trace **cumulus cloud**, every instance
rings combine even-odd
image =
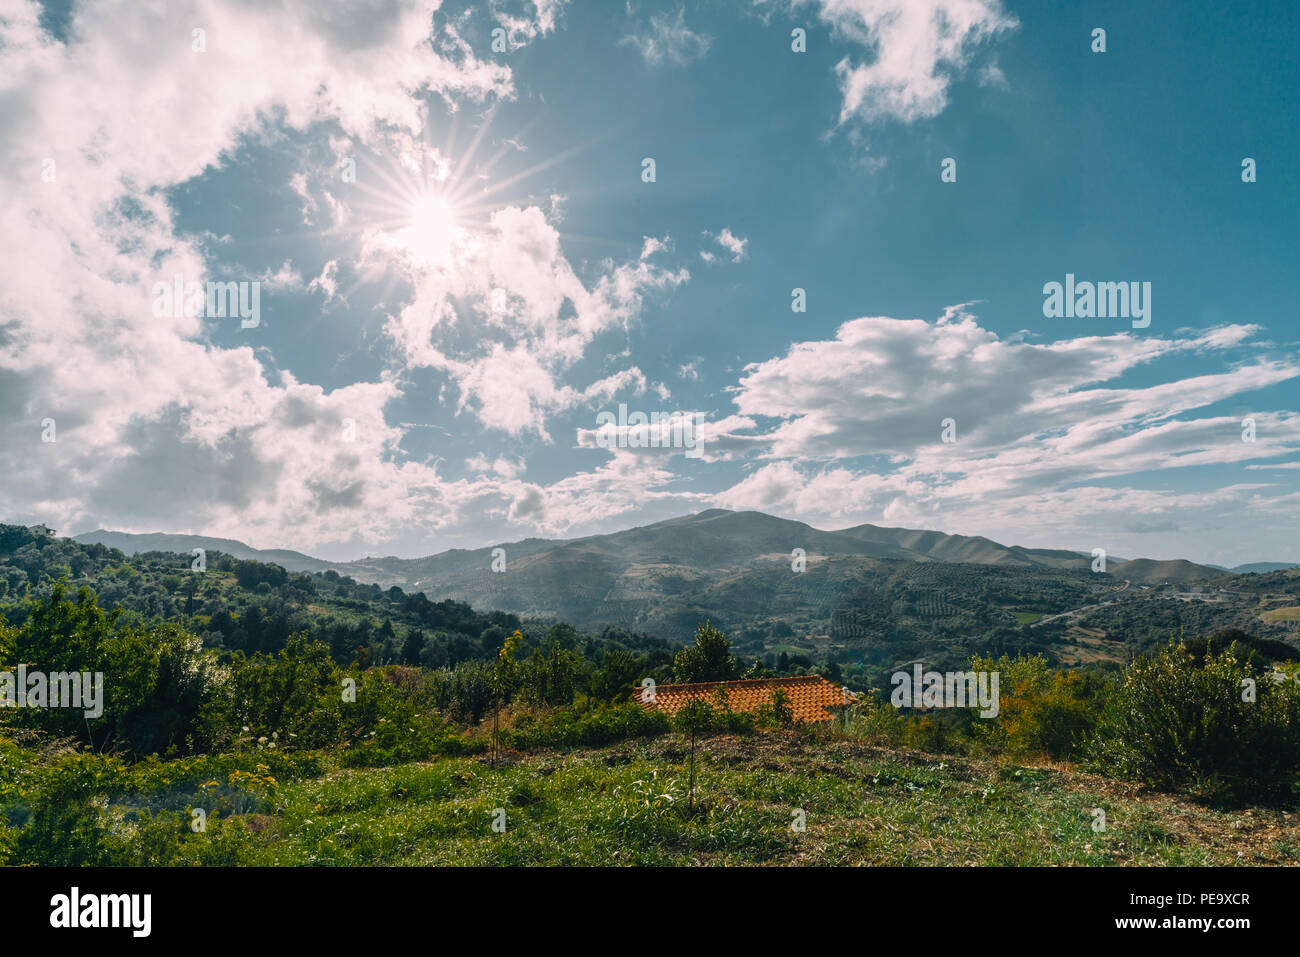
[[[399,0],[298,5],[174,3],[148,9],[118,1],[77,5],[63,41],[42,30],[37,3],[12,0],[0,22],[0,217],[0,260],[6,264],[6,298],[0,313],[0,468],[0,513],[73,527],[99,524],[131,529],[211,530],[280,545],[291,528],[299,545],[356,535],[380,538],[415,514],[434,526],[451,514],[457,490],[426,466],[397,460],[400,431],[387,425],[383,411],[398,389],[392,381],[362,382],[331,390],[267,371],[255,354],[256,338],[235,348],[213,346],[203,317],[152,314],[149,293],[153,281],[179,274],[198,282],[209,276],[201,238],[180,237],[165,191],[221,164],[240,143],[276,125],[304,130],[326,123],[361,142],[376,142],[394,128],[422,130],[425,97],[478,102],[514,95],[508,67],[479,59],[453,35],[435,27],[430,5]],[[290,262],[267,269],[259,278],[281,288],[302,290],[304,280]],[[328,267],[311,285],[333,296],[333,274]],[[53,442],[41,442],[46,419],[54,422]],[[297,179],[289,188],[303,196],[307,183]],[[550,29],[540,15],[534,32]]]
[[[938,115],[947,105],[949,88],[954,79],[964,73],[983,44],[1019,26],[1015,18],[1005,11],[1001,0],[788,0],[793,9],[812,8],[821,21],[831,26],[837,35],[863,48],[860,56],[846,56],[834,66],[842,94],[840,122],[856,119],[872,122],[890,119],[908,123]],[[1005,79],[993,64],[981,74],[984,81],[996,84]],[[762,7],[771,0],[755,0]]]
[[[1116,528],[1138,517],[1151,523],[1197,507],[1204,521],[1226,522],[1226,515],[1278,497],[1283,490],[1265,483],[1231,483],[1200,493],[1151,491],[1142,476],[1211,467],[1268,468],[1258,462],[1300,453],[1300,412],[1256,411],[1257,441],[1242,442],[1240,416],[1202,413],[1215,404],[1300,377],[1298,362],[1254,353],[1248,348],[1259,327],[1242,323],[1158,339],[1119,332],[1037,343],[998,337],[962,307],[954,307],[934,322],[871,317],[845,322],[833,339],[797,343],[784,355],[747,366],[733,393],[740,416],[707,436],[710,455],[736,452],[767,461],[714,500],[724,507],[767,509],[811,520],[875,520],[926,527],[962,525],[992,535],[1011,521],[1027,536],[1040,540],[1044,529]],[[1129,385],[1128,373],[1180,354],[1232,354],[1223,372]],[[942,423],[951,418],[957,441],[943,442]]]
[[[592,399],[608,398],[617,388],[645,389],[645,379],[638,369],[626,369],[581,390],[563,383],[560,375],[575,364],[598,335],[636,320],[648,296],[675,288],[689,279],[689,271],[661,266],[657,260],[667,247],[661,240],[646,239],[637,259],[619,264],[605,262],[594,282],[583,282],[561,250],[559,233],[538,207],[506,207],[493,213],[485,229],[466,234],[456,242],[446,263],[407,262],[415,292],[409,302],[386,321],[385,330],[397,344],[408,368],[430,367],[446,373],[459,389],[459,408],[471,411],[485,425],[515,436],[528,431],[548,440],[547,416]],[[364,254],[388,264],[404,251],[378,230],[368,238]]]

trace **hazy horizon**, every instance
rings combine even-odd
[[[524,536],[514,539],[492,539],[469,545],[431,546],[426,549],[416,549],[408,553],[342,553],[335,555],[278,544],[257,545],[228,536],[191,532],[179,532],[155,529],[150,531],[124,532],[120,529],[95,528],[72,532],[55,529],[56,533],[71,538],[77,538],[98,533],[122,533],[134,535],[167,535],[183,537],[227,539],[260,551],[286,550],[298,552],[308,557],[335,563],[344,563],[370,558],[418,559],[455,550],[474,551],[534,538],[552,541],[567,541],[598,536],[614,535],[666,521],[691,517],[711,509],[704,509],[642,524],[631,524],[574,536]],[[1040,544],[1000,539],[994,536],[969,535],[965,537],[984,537],[1004,546],[1031,549],[1048,549],[1076,552],[1082,556],[1088,556],[1091,549],[1063,544]],[[1110,554],[1109,561],[1124,561],[1141,558],[1156,561],[1184,560],[1203,565],[1216,564],[1186,555],[1134,555]],[[845,526],[821,526],[804,522],[816,531],[839,532],[866,524],[884,528],[905,528],[905,526],[884,526],[877,523],[861,523]],[[1300,559],[1259,557],[1224,568],[1260,563],[1300,563]],[[712,509],[719,511],[737,513],[749,511],[786,521],[796,522],[800,520],[757,510]],[[937,532],[947,535],[966,535],[941,528],[917,528],[910,531]]]

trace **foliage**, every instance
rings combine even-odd
[[[633,702],[613,705],[578,706],[540,713],[526,712],[516,717],[513,724],[501,732],[501,740],[508,747],[523,749],[568,747],[601,747],[616,741],[659,735],[669,731],[669,720],[660,712],[646,710]]]
[[[20,662],[47,675],[79,672],[84,702],[90,703],[92,685],[102,681],[100,717],[88,717],[85,707],[16,708],[5,717],[18,727],[37,729],[55,737],[72,737],[100,750],[110,746],[137,755],[175,751],[183,753],[201,749],[209,744],[200,726],[200,709],[223,686],[223,675],[212,654],[202,651],[200,638],[176,623],[120,628],[117,613],[104,613],[90,589],[81,587],[74,598],[67,597],[65,585],[56,584],[47,596],[36,598],[20,628],[0,627],[0,666],[12,672]]]
[[[794,717],[788,694],[783,688],[776,688],[772,690],[770,702],[759,709],[758,722],[760,726],[787,728],[794,727]]]
[[[978,673],[998,673],[1000,702],[997,717],[989,719],[972,715],[970,719],[970,733],[985,750],[1018,758],[1041,758],[1062,759],[1077,756],[1095,726],[1101,692],[1099,683],[1087,679],[1081,672],[1052,669],[1043,655],[1009,657],[1004,655],[997,659],[974,657],[970,668]]]
[[[1214,800],[1281,799],[1296,793],[1296,755],[1300,753],[1300,685],[1293,679],[1275,680],[1270,669],[1259,669],[1242,661],[1231,646],[1218,654],[1208,653],[1199,661],[1183,643],[1171,643],[1150,656],[1138,657],[1129,667],[1100,725],[1095,753],[1098,766],[1113,774],[1138,779],[1156,787],[1186,791]]]
[[[697,627],[694,645],[685,647],[678,651],[674,660],[674,675],[676,682],[691,683],[736,680],[740,674],[736,659],[730,652],[730,642],[723,633],[706,621]]]

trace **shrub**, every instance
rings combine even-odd
[[[913,717],[906,721],[901,741],[905,746],[932,753],[942,753],[953,750],[950,734],[944,723],[936,720],[933,716],[927,714]]]
[[[522,748],[601,746],[617,741],[666,733],[670,728],[668,719],[659,711],[647,711],[634,702],[617,705],[600,705],[594,708],[578,706],[541,713],[526,713],[519,716],[511,728],[501,730],[500,739],[507,747]]]
[[[195,751],[206,744],[199,727],[201,711],[217,692],[221,676],[211,653],[203,651],[199,637],[173,622],[147,627],[120,627],[119,611],[104,612],[90,589],[81,587],[71,599],[64,584],[59,583],[44,597],[33,602],[26,620],[18,629],[0,625],[0,667],[8,669],[21,662],[47,673],[86,673],[103,675],[101,716],[87,720],[84,707],[16,709],[7,719],[15,725],[41,731],[55,737],[72,737],[99,750],[109,746],[138,756],[170,750]]]
[[[1296,781],[1295,757],[1300,751],[1300,686],[1293,680],[1275,682],[1270,672],[1243,663],[1231,648],[1217,654],[1207,653],[1201,665],[1184,644],[1170,644],[1150,656],[1139,657],[1131,664],[1100,724],[1094,758],[1101,769],[1164,789],[1182,790],[1210,800],[1282,799],[1294,793]]]
[[[1049,757],[1055,759],[1070,758],[1079,754],[1096,723],[1100,684],[1076,671],[1053,670],[1042,655],[1011,657],[1004,655],[997,659],[973,657],[971,666],[974,671],[999,672],[999,713],[995,719],[972,718],[970,728],[973,739],[986,750],[1019,758]]]
[[[851,706],[844,728],[846,736],[877,745],[898,745],[902,743],[907,723],[900,710],[886,701],[881,701],[876,691],[872,690],[862,696]]]
[[[42,769],[38,786],[28,793],[27,819],[16,840],[15,855],[18,863],[33,863],[45,866],[100,866],[112,863],[112,842],[104,809],[107,803],[101,795],[106,773],[105,764],[91,754],[67,756],[50,768]]]
[[[777,688],[772,691],[769,703],[760,706],[757,712],[756,719],[758,725],[764,727],[793,728],[794,720],[793,711],[787,692],[783,689]]]

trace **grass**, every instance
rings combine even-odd
[[[597,750],[516,755],[494,772],[482,758],[454,758],[381,769],[345,770],[277,782],[227,816],[210,815],[207,832],[194,835],[187,826],[192,798],[176,800],[177,821],[150,829],[126,806],[112,808],[120,829],[140,828],[141,863],[220,863],[299,865],[1202,865],[1295,863],[1300,842],[1300,814],[1273,810],[1221,811],[1092,775],[875,747],[854,741],[782,732],[707,739],[699,750],[697,795],[693,812],[688,809],[686,743],[676,735]],[[1093,832],[1094,807],[1105,810],[1106,830]],[[797,811],[803,811],[805,830],[792,829]]]
[[[1026,624],[1035,622],[1044,617],[1046,613],[1025,611],[1013,611],[1010,612],[1017,620],[1021,624]]]
[[[1259,617],[1263,620],[1270,622],[1291,621],[1300,621],[1300,606],[1290,606],[1271,609],[1260,613]]]

